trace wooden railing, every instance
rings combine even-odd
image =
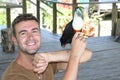
[[[112,2],[114,1],[108,2],[88,2],[84,3],[86,2],[82,3],[83,2],[79,3],[76,3],[76,0],[73,0],[73,3],[65,3],[56,1],[52,0],[54,1],[49,0],[45,0],[53,3],[53,33],[56,33],[57,31],[57,27],[56,29],[57,25],[57,21],[56,23],[57,19],[56,6],[56,4],[58,4],[71,5],[73,8],[73,12],[75,8],[78,4],[112,4],[112,13],[111,11],[112,15],[112,29],[111,36],[115,36],[116,35],[116,31],[118,16],[117,18],[118,13],[117,15],[118,12],[116,3],[120,3],[120,1],[114,2],[116,1]]]
[[[112,16],[112,31],[111,35],[114,36],[116,35],[117,19],[118,21],[117,14],[118,16],[117,11],[118,13],[116,3],[120,3],[120,1],[114,2],[84,2],[76,3],[76,0],[72,0],[74,1],[72,3],[68,3],[60,2],[53,0],[54,1],[50,0],[45,0],[48,1],[53,3],[53,33],[55,33],[56,35],[57,31],[57,11],[56,4],[58,4],[69,5],[73,7],[72,11],[74,11],[75,7],[79,4],[112,4],[112,14],[114,14],[114,16]],[[7,27],[10,27],[11,24],[10,23],[11,19],[10,21],[10,8],[17,7],[21,7],[23,9],[23,13],[27,13],[26,6],[26,0],[23,0],[22,6],[10,6],[12,7],[5,6],[7,7],[0,6],[0,8],[6,8],[7,12],[7,18],[8,16],[7,21],[8,22],[7,25],[8,23]],[[37,17],[40,21],[40,10],[39,12],[40,8],[40,4],[39,4],[41,0],[37,0],[36,0],[37,4],[36,3],[37,7],[37,11],[36,9],[37,13]],[[43,2],[44,0],[42,0]]]

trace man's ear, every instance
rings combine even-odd
[[[16,46],[17,44],[18,46],[17,42],[16,37],[12,35],[12,40]]]

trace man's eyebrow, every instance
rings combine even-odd
[[[39,30],[39,28],[34,28],[31,30]]]
[[[26,32],[28,30],[21,30],[18,34],[23,33],[21,32]],[[34,28],[31,30],[38,30],[39,32],[39,28]]]

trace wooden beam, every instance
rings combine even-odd
[[[0,8],[22,8],[22,6],[0,6]]]
[[[56,34],[57,32],[57,16],[56,7],[56,3],[53,3],[53,33]]]
[[[120,1],[102,1],[100,2],[96,1],[93,1],[89,2],[77,2],[77,4],[105,4],[116,3],[120,3]],[[74,3],[62,2],[58,0],[46,0],[46,1],[59,4],[70,5],[72,6],[73,4]],[[74,1],[75,0],[73,0],[73,1]]]
[[[61,4],[68,5],[72,5],[72,3],[62,2],[58,0],[59,1],[53,0],[45,0],[52,3]]]
[[[6,16],[7,24],[7,28],[10,28],[11,26],[11,19],[10,8],[6,8]]]
[[[75,8],[77,7],[77,3],[76,0],[73,0],[73,2],[72,9],[73,7],[72,12],[74,16],[74,14]]]
[[[39,8],[40,4],[40,1],[38,0],[36,0],[37,6],[36,5],[37,10],[36,8],[37,12],[36,10],[37,14],[37,18],[39,22],[40,25],[40,6]]]
[[[27,13],[27,9],[26,0],[21,1],[24,3],[22,3],[23,7],[23,14],[26,14]]]
[[[112,29],[111,36],[115,36],[116,34],[117,21],[117,17],[118,13],[116,3],[113,3],[112,6],[113,6],[112,11]]]
[[[120,19],[118,19],[117,24],[116,32],[116,36],[120,36]]]
[[[96,1],[93,1],[89,2],[78,2],[78,4],[105,4],[116,3],[120,3],[120,1],[100,1],[102,2]]]
[[[113,12],[106,12],[108,13],[104,13],[96,17],[97,18],[105,17],[106,16],[112,13]]]

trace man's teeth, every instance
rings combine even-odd
[[[27,45],[34,45],[36,43],[34,42],[28,42]]]

